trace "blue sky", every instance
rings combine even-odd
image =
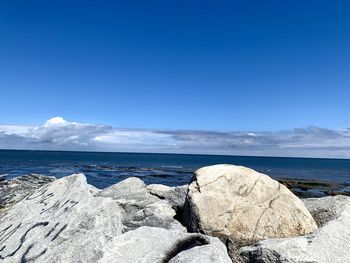
[[[338,131],[350,127],[350,4],[346,1],[63,1],[14,1],[0,2],[0,123],[39,126],[52,117],[62,116],[71,122],[101,124],[119,128],[151,130],[181,130],[235,132],[269,132],[292,131],[296,128],[317,127]]]

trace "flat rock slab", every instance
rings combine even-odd
[[[184,219],[190,231],[203,233],[208,235],[232,239],[241,244],[251,244],[262,239],[278,237],[288,237],[308,234],[317,229],[316,223],[307,209],[301,200],[293,194],[284,186],[266,175],[245,167],[230,165],[215,165],[202,168],[195,172],[188,190],[184,213]]]
[[[118,205],[110,198],[94,197],[97,190],[87,184],[85,176],[81,174],[77,174],[59,179],[38,189],[4,213],[0,215],[0,262],[82,262],[99,258],[100,249],[113,237],[122,234],[121,213]]]
[[[307,206],[316,217],[316,219],[321,227],[313,233],[309,235],[291,238],[276,239],[272,239],[261,241],[255,245],[241,248],[240,254],[249,262],[264,262],[269,263],[276,262],[299,263],[308,263],[312,262],[323,263],[346,263],[350,262],[350,197],[344,196],[336,196],[332,197],[316,198],[303,200]]]

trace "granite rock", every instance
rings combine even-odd
[[[328,222],[337,218],[342,215],[343,212],[348,209],[350,202],[349,203],[350,197],[342,195],[335,196],[331,196],[320,198],[312,198],[302,199],[305,205],[312,215],[318,225],[318,226],[322,226]]]
[[[175,229],[185,231],[185,229],[181,224],[181,223],[174,219],[176,212],[172,207],[168,201],[151,194],[146,188],[146,186],[143,181],[135,177],[131,177],[107,188],[99,192],[96,196],[107,197],[112,197],[118,204],[122,210],[123,233],[124,232],[130,231],[142,226],[162,227],[168,229]]]
[[[130,177],[118,183],[112,185],[106,188],[101,190],[98,194],[98,196],[105,197],[109,197],[116,198],[121,196],[125,196],[132,195],[132,194],[144,191],[146,187],[146,184],[140,179],[136,177]]]
[[[87,184],[85,176],[80,173],[53,181],[38,189],[13,206],[0,216],[0,262],[6,262],[93,262],[99,258],[101,249],[114,237],[122,234],[121,211],[117,203],[110,198],[95,197],[96,189]]]
[[[173,209],[175,210],[176,214],[175,218],[182,223],[183,215],[183,210],[185,202],[188,189],[188,185],[179,186],[175,187],[171,187],[159,184],[152,184],[147,186],[147,189],[151,194],[156,196],[161,199],[164,199],[169,202]]]
[[[299,263],[308,263],[312,262],[323,263],[345,263],[350,262],[350,251],[349,247],[350,241],[350,197],[342,196],[336,196],[332,197],[314,198],[308,200],[303,200],[312,213],[315,215],[320,228],[313,233],[308,235],[292,238],[272,239],[261,241],[253,246],[245,247],[241,248],[240,253],[248,262],[262,262],[269,263],[276,262]]]
[[[189,186],[184,212],[184,220],[188,228],[192,232],[198,232],[209,235],[219,237],[223,239],[228,238],[235,241],[239,245],[245,245],[252,244],[257,241],[269,238],[288,237],[303,235],[313,232],[317,229],[316,223],[307,209],[301,200],[293,194],[283,185],[266,175],[245,167],[230,165],[215,165],[202,168],[196,171]]]
[[[103,248],[99,262],[104,263],[110,262],[133,263],[162,263],[199,262],[204,263],[209,262],[232,263],[226,252],[226,248],[218,239],[198,234],[194,234],[184,233],[183,231],[169,230],[163,228],[149,227],[144,226],[132,231],[130,231],[120,236],[116,237]]]

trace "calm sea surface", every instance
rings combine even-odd
[[[190,180],[192,172],[198,168],[208,165],[225,163],[246,166],[267,174],[275,178],[291,178],[312,179],[350,183],[350,160],[332,159],[290,158],[260,157],[226,156],[202,155],[158,154],[124,153],[108,153],[74,152],[36,151],[24,151],[0,150],[0,176],[7,178],[11,178],[32,173],[36,173],[61,177],[69,175],[73,173],[81,172],[85,174],[89,183],[94,185],[99,188],[103,188],[120,181],[128,177],[133,176],[139,177],[148,184],[153,183],[159,183],[172,186],[186,184]]]

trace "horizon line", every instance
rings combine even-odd
[[[238,155],[220,154],[192,153],[188,153],[154,152],[140,152],[124,151],[126,152],[120,151],[99,151],[85,150],[87,151],[81,150],[50,150],[28,149],[8,149],[0,148],[0,151],[16,151],[39,152],[58,152],[81,153],[99,153],[106,154],[104,153],[121,154],[147,154],[170,155],[184,155],[207,156],[212,156],[229,157],[233,157],[256,158],[270,158],[293,159],[310,159],[333,160],[342,160],[346,161],[350,160],[350,158],[323,157],[317,157],[295,156],[286,156],[252,155]]]

